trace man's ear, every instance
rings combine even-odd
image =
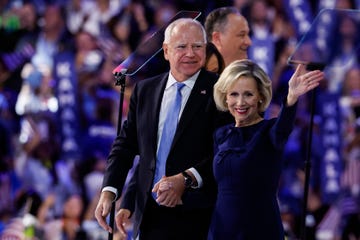
[[[168,57],[168,45],[164,43],[163,42],[163,47],[162,45],[164,57],[166,60],[170,59]]]
[[[219,46],[221,43],[220,32],[216,32],[218,31],[212,33],[212,41],[215,46]]]

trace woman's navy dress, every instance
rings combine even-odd
[[[240,128],[228,125],[218,129],[215,133],[215,156],[213,164],[214,174],[218,187],[218,192],[216,206],[213,215],[208,238],[210,240],[275,240],[284,239],[284,233],[277,200],[277,189],[282,166],[281,160],[284,147],[293,127],[296,111],[296,105],[289,107],[283,107],[278,118],[268,120],[264,120],[254,125]]]

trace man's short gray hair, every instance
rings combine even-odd
[[[194,19],[190,18],[180,18],[170,23],[165,30],[163,43],[164,43],[168,44],[170,40],[172,34],[175,28],[182,25],[194,25],[200,28],[202,32],[204,37],[204,43],[206,43],[206,33],[204,28],[202,24],[198,21]]]

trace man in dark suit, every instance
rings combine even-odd
[[[242,15],[238,9],[232,6],[225,6],[227,7],[222,7],[212,10],[207,16],[204,24],[207,35],[207,38],[209,42],[213,43],[221,54],[225,63],[225,67],[235,60],[246,59],[248,58],[248,50],[252,43],[250,36],[250,31],[248,22],[246,18]]]
[[[124,123],[120,135],[115,140],[108,158],[108,166],[104,176],[103,189],[95,213],[96,218],[101,226],[108,231],[113,231],[105,220],[111,208],[111,204],[121,193],[129,170],[136,155],[140,156],[138,165],[121,203],[121,208],[116,216],[116,224],[125,239],[126,233],[123,223],[134,213],[133,236],[141,239],[192,239],[197,240],[206,239],[209,224],[215,199],[216,189],[213,178],[212,171],[213,146],[212,137],[218,115],[212,98],[213,86],[217,79],[215,75],[203,69],[205,58],[206,34],[202,25],[196,20],[182,18],[175,21],[168,26],[165,32],[163,47],[165,59],[169,61],[171,71],[158,76],[138,82],[133,91],[131,97],[128,118]],[[175,83],[181,82],[186,85],[181,89],[182,101],[179,119],[174,138],[167,141],[171,146],[166,162],[165,172],[160,181],[154,180],[160,165],[157,155],[164,126],[166,114],[175,110],[169,107],[169,103],[176,93]],[[154,199],[152,193],[156,194]]]

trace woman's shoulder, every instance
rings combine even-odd
[[[227,124],[216,129],[214,133],[214,138],[221,141],[222,140],[228,136],[235,127],[233,123],[229,124]]]
[[[228,131],[228,130],[233,128],[234,126],[235,128],[234,123],[228,123],[230,124],[226,124],[217,128],[215,131],[215,133],[220,133]]]

